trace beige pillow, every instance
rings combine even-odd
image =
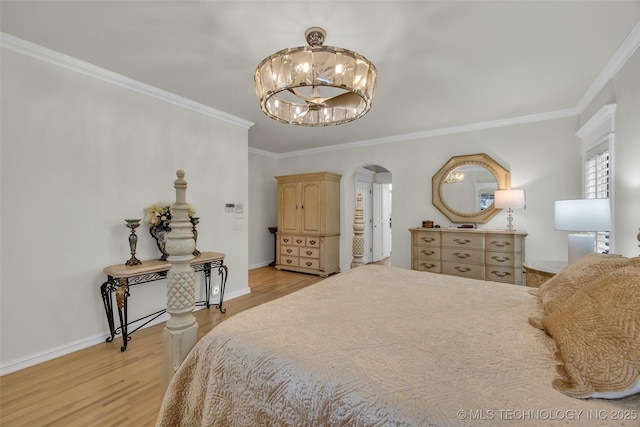
[[[538,291],[538,296],[541,300],[544,310],[544,315],[550,315],[565,303],[566,300],[577,290],[597,280],[600,276],[625,265],[629,262],[629,258],[614,254],[602,254],[595,253],[586,255],[569,265],[559,273],[541,285]]]
[[[542,324],[555,341],[558,351],[556,356],[563,365],[557,368],[561,377],[553,381],[553,387],[570,396],[581,398],[593,397],[606,398],[620,398],[640,391],[640,266],[635,261],[632,266],[623,267],[603,275],[597,280],[575,291],[558,311],[542,318]]]

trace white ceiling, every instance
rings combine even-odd
[[[1,0],[1,31],[255,123],[249,132],[249,147],[277,154],[343,144],[399,138],[408,134],[436,132],[457,127],[541,114],[573,114],[640,19],[640,1],[336,1],[13,1]],[[360,120],[335,127],[310,128],[285,125],[265,117],[259,108],[253,87],[254,68],[265,57],[284,48],[305,45],[304,30],[314,25],[328,30],[326,44],[357,51],[372,61],[378,69],[378,91],[371,111]]]

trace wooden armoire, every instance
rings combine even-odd
[[[325,276],[339,271],[340,202],[340,183],[341,175],[327,172],[311,173],[275,177],[278,183],[278,226],[276,250],[276,269],[308,273]]]

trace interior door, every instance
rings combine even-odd
[[[383,242],[382,233],[383,229],[382,222],[382,184],[373,183],[372,204],[372,248],[372,262],[376,262],[383,258],[382,252]]]
[[[391,256],[391,243],[392,239],[391,236],[392,231],[391,226],[391,184],[386,184],[382,186],[381,205],[382,219],[381,223],[382,227],[382,257],[383,259]]]
[[[371,208],[371,189],[372,183],[358,180],[356,183],[356,201],[354,201],[354,207],[357,200],[357,195],[358,193],[362,194],[363,219],[365,228],[363,233],[364,245],[363,264],[371,263],[372,233]]]

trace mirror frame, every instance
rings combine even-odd
[[[497,189],[501,190],[510,188],[510,172],[485,153],[457,156],[451,157],[449,161],[432,177],[432,204],[437,208],[450,220],[454,223],[486,223],[498,213],[501,209],[495,208],[493,204],[489,207],[479,212],[465,213],[457,211],[449,206],[445,201],[443,197],[442,190],[446,176],[456,168],[465,165],[476,165],[486,168],[496,179],[497,185]]]

